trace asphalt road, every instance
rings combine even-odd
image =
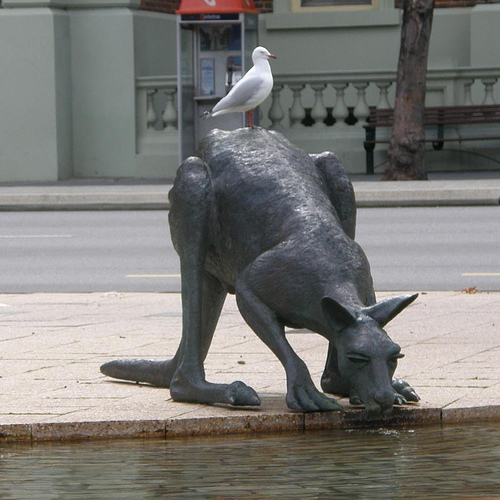
[[[145,291],[180,291],[180,284],[178,259],[170,239],[168,224],[168,211],[93,211],[69,212],[0,212],[0,292],[6,293],[39,292]]]
[[[167,211],[109,212],[0,212],[0,293],[122,291],[180,291],[179,264],[169,236]],[[376,289],[381,291],[430,290],[459,290],[475,286],[479,290],[500,290],[500,207],[440,207],[436,208],[399,208],[359,209],[358,215],[357,239],[365,251],[371,264]]]
[[[487,207],[386,208],[374,209],[363,209],[358,211],[357,240],[365,250],[371,265],[376,290],[392,291],[399,290],[425,290],[434,291],[467,289],[475,286],[477,290],[500,291],[500,207]]]

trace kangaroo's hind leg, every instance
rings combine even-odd
[[[205,182],[198,186],[193,170],[197,167],[190,165],[194,162],[188,160],[179,171],[179,178],[176,182],[172,195],[176,200],[170,213],[172,238],[184,264],[183,278],[188,279],[187,273],[192,272],[191,265],[187,263],[193,242],[191,232],[196,233],[193,224],[203,226],[204,222],[203,213],[210,200],[208,196],[205,205],[196,199],[204,196],[208,189]],[[184,347],[186,336],[185,334],[173,359],[164,360],[148,359],[120,359],[107,362],[101,366],[101,372],[106,375],[117,379],[148,383],[158,387],[170,387],[172,380],[181,360],[184,359]],[[201,277],[195,287],[201,286],[201,296],[203,300],[199,306],[201,312],[200,325],[200,355],[202,364],[206,356],[226,297],[227,292],[222,283],[208,273],[201,271]],[[187,213],[186,207],[182,207],[182,197],[194,206],[190,208],[201,217],[198,221],[194,216],[192,221]],[[199,229],[199,239],[206,238],[203,233],[204,229]],[[185,183],[193,189],[194,193],[188,193]],[[188,217],[188,223],[183,224],[183,217]],[[201,250],[193,253],[204,255]],[[190,296],[186,291],[183,296]],[[189,303],[185,310],[191,306]]]
[[[259,405],[260,401],[255,391],[241,382],[235,382],[231,384],[213,384],[206,380],[203,362],[213,334],[226,293],[221,283],[205,271],[205,260],[210,241],[210,225],[214,202],[214,195],[207,165],[200,158],[191,157],[184,161],[180,168],[175,182],[170,194],[171,206],[169,217],[173,243],[180,257],[181,271],[183,318],[182,339],[177,355],[177,367],[170,384],[171,397],[177,401],[211,404],[222,403],[237,405]]]

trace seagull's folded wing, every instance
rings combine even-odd
[[[212,114],[224,110],[236,108],[236,110],[247,107],[251,110],[253,99],[258,93],[262,85],[263,79],[258,76],[252,76],[250,77],[246,77],[239,81],[224,98],[220,100],[212,110]]]

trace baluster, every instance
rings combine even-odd
[[[272,103],[268,113],[268,117],[271,122],[270,129],[282,129],[283,127],[281,123],[284,118],[284,111],[280,101],[280,93],[284,86],[278,84],[273,86],[272,93]]]
[[[463,104],[467,106],[473,105],[472,97],[471,88],[474,82],[474,78],[469,80],[465,80],[464,83],[464,102]]]
[[[315,101],[313,107],[311,111],[311,116],[314,121],[314,125],[312,125],[316,127],[327,126],[323,121],[327,118],[328,112],[323,101],[323,91],[327,84],[312,84],[311,87],[315,93]]]
[[[348,85],[344,83],[339,84],[332,84],[336,91],[336,102],[332,112],[332,115],[336,121],[335,126],[338,127],[346,127],[345,119],[349,116],[349,111],[346,105],[344,97],[345,90]]]
[[[481,80],[485,87],[485,96],[483,101],[483,105],[492,105],[496,104],[493,93],[493,87],[497,80],[496,78],[489,78],[487,79],[483,79]]]
[[[177,128],[177,121],[178,117],[177,115],[177,111],[174,104],[174,96],[176,92],[176,87],[173,88],[165,89],[164,92],[167,98],[166,105],[165,109],[163,113],[163,124],[165,128]]]
[[[301,101],[301,92],[305,85],[299,84],[290,85],[291,91],[292,89],[293,95],[293,101],[292,106],[289,113],[290,119],[290,127],[299,127],[304,119],[306,115],[306,113]]]
[[[157,120],[157,116],[156,112],[154,108],[153,99],[154,94],[155,96],[157,89],[152,89],[154,90],[148,90],[147,93],[147,111],[146,116],[147,128],[151,128],[155,126]]]
[[[367,119],[370,113],[370,110],[367,104],[365,95],[366,93],[366,88],[368,87],[368,83],[355,83],[354,86],[357,90],[358,98],[356,105],[353,111],[355,117],[358,119],[357,126],[362,126],[367,124]]]
[[[391,106],[388,99],[388,89],[392,84],[392,82],[379,82],[376,84],[379,89],[379,100],[377,105],[377,109],[391,109]]]

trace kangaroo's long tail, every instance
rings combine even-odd
[[[160,387],[169,387],[173,373],[175,368],[170,360],[129,359],[120,359],[105,363],[99,368],[103,374],[113,378],[138,382],[145,382]]]

